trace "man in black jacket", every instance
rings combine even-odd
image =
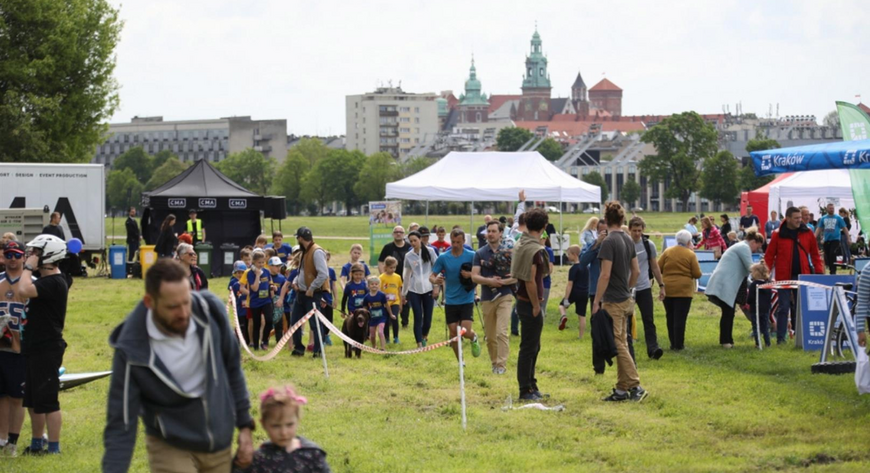
[[[45,226],[42,231],[42,234],[46,234],[56,236],[62,240],[66,240],[64,230],[60,225],[61,221],[61,214],[58,212],[53,212],[50,216],[50,220],[49,225]]]
[[[141,237],[139,228],[135,220],[136,212],[136,207],[130,207],[128,213],[128,217],[125,223],[126,231],[126,242],[128,246],[128,262],[136,262],[135,256],[139,249]]]
[[[103,472],[125,472],[129,469],[138,430],[137,419],[141,415],[145,427],[148,458],[152,471],[230,471],[233,460],[232,447],[234,432],[238,428],[237,466],[245,468],[251,463],[253,456],[252,432],[254,425],[250,412],[250,401],[240,362],[239,346],[228,323],[223,304],[210,292],[193,293],[187,281],[187,270],[179,262],[169,259],[159,259],[145,276],[146,293],[142,301],[110,337],[110,344],[115,349],[104,439]]]

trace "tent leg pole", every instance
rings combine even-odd
[[[470,204],[470,225],[469,232],[476,237],[476,235],[474,235],[474,231],[473,220],[474,212],[473,201],[471,201]],[[473,247],[473,242],[475,238],[472,238],[472,242],[467,242],[469,245]]]
[[[426,201],[425,216],[424,224],[428,227],[429,206],[429,201]]]
[[[560,223],[559,228],[559,239],[558,241],[560,258],[559,261],[559,266],[562,266],[564,263],[564,246],[563,242],[564,240],[563,219],[563,204],[560,200],[559,213],[559,219]]]

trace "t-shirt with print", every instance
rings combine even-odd
[[[388,302],[386,296],[383,292],[379,291],[374,295],[367,293],[363,299],[365,305],[368,309],[370,313],[372,321],[384,319],[387,315],[386,309]]]
[[[611,231],[603,241],[598,256],[599,260],[612,261],[609,283],[602,298],[604,302],[613,303],[623,302],[631,297],[631,289],[629,285],[631,270],[631,261],[637,256],[633,240],[622,231]]]
[[[5,321],[0,330],[0,351],[17,352],[19,348],[14,348],[12,338],[15,337],[21,340],[21,327],[26,324],[25,308],[28,300],[20,296],[17,291],[17,285],[21,277],[14,280],[8,277],[7,273],[3,272],[0,275],[0,316],[4,317]],[[37,279],[31,276],[33,281]],[[6,393],[10,392],[7,388]]]
[[[250,292],[249,307],[254,308],[264,307],[272,302],[270,291],[272,277],[268,270],[264,268],[261,272],[258,280],[254,270],[249,271],[247,276],[249,292]]]
[[[400,299],[402,287],[402,278],[395,272],[389,275],[385,273],[379,276],[380,284],[380,289],[385,295],[390,306],[395,306],[400,305]]]
[[[344,294],[347,299],[346,314],[352,314],[357,309],[365,307],[364,299],[366,294],[369,292],[367,288],[366,281],[362,280],[358,283],[356,283],[351,280],[347,284],[344,289]],[[341,310],[346,310],[343,306]]]
[[[544,289],[543,284],[543,275],[547,272],[549,264],[546,256],[546,252],[542,250],[536,253],[533,257],[532,264],[536,267],[535,283],[539,302],[543,300],[543,293]],[[526,287],[525,281],[518,279],[518,285],[517,296],[525,300],[530,300]]]
[[[265,248],[272,248],[276,251],[276,255],[281,259],[282,263],[286,264],[288,258],[292,253],[292,247],[287,243],[282,242],[282,243],[279,247],[275,247],[274,244],[268,244]]]
[[[351,277],[351,271],[352,263],[347,263],[342,266],[340,277],[343,277],[350,281]],[[368,265],[361,260],[357,262],[362,263],[364,270],[364,274],[366,278],[370,275],[370,271]]]
[[[449,250],[451,245],[450,242],[446,241],[442,241],[436,240],[436,241],[431,243],[431,246],[435,248],[439,255],[445,251]]]
[[[818,221],[819,228],[823,229],[824,237],[824,242],[833,241],[839,241],[842,233],[842,229],[846,229],[846,225],[844,219],[838,215],[825,215]]]
[[[411,250],[411,245],[407,242],[401,247],[396,246],[394,242],[392,242],[385,245],[382,250],[378,259],[378,263],[383,263],[387,257],[393,256],[397,261],[397,268],[404,268],[404,261],[406,253]],[[401,279],[401,274],[398,275]]]
[[[555,263],[555,258],[553,248],[544,246],[548,256],[548,261],[551,263]],[[543,283],[544,289],[549,289],[551,286],[551,276],[548,271],[548,275],[543,278]]]
[[[452,250],[441,253],[432,268],[432,274],[443,274],[446,286],[445,293],[445,304],[452,305],[458,305],[474,303],[475,291],[466,291],[460,280],[460,271],[462,264],[467,263],[472,266],[474,258],[474,252],[464,248],[462,253],[458,256],[453,255]]]
[[[335,270],[329,266],[328,271],[328,278],[330,291],[329,293],[323,292],[322,297],[323,301],[325,301],[327,305],[332,305],[333,301],[333,294],[335,290],[335,282],[337,281],[336,274]]]
[[[67,306],[68,288],[66,277],[62,274],[56,274],[39,278],[32,283],[37,291],[38,297],[30,299],[26,307],[26,323],[22,331],[22,351],[26,354],[36,350],[58,348],[64,344],[62,334],[64,326]]]
[[[490,278],[497,275],[495,267],[492,260],[496,253],[487,243],[474,254],[473,263],[473,267],[480,267],[480,275],[486,278]],[[503,286],[499,288],[494,288],[482,284],[480,297],[482,301],[491,301],[499,294],[502,296],[511,295],[511,289],[507,286]],[[499,251],[503,251],[505,248],[499,244]],[[501,276],[503,279],[506,275],[502,274]],[[510,269],[508,266],[507,270],[509,274]]]
[[[649,247],[651,255],[647,254],[643,239],[642,237],[641,241],[634,244],[639,266],[640,274],[637,280],[635,287],[637,291],[645,290],[651,288],[652,285],[649,276],[649,262],[650,256],[655,259],[657,255],[655,245],[651,242],[646,243]]]

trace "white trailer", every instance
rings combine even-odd
[[[106,171],[104,166],[99,164],[46,164],[24,163],[0,163],[0,209],[21,209],[48,208],[48,212],[60,212],[61,222],[67,241],[74,237],[81,240],[85,251],[99,251],[105,248],[106,241],[105,226],[105,203]]]

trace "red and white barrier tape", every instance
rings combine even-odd
[[[234,314],[233,323],[239,343],[244,349],[254,360],[261,361],[268,361],[274,358],[284,347],[288,343],[295,331],[302,327],[314,314],[314,310],[310,311],[296,323],[290,327],[277,344],[270,352],[263,356],[254,355],[246,343],[238,321],[238,316],[236,302],[234,294],[230,290],[230,296],[227,302],[227,312]],[[269,334],[264,333],[264,337],[268,340]],[[271,316],[270,313],[265,316]]]
[[[437,349],[442,347],[447,346],[456,341],[465,333],[465,329],[460,329],[460,333],[454,338],[423,347],[420,347],[412,350],[396,351],[387,351],[374,348],[357,342],[349,337],[334,325],[321,313],[317,310],[316,315],[327,328],[338,337],[355,348],[374,354],[387,355],[407,355],[425,352]]]
[[[788,280],[784,281],[777,281],[762,285],[759,286],[760,289],[795,289],[800,286],[812,287],[826,289],[833,289],[833,286],[826,285],[807,281],[793,280]]]

